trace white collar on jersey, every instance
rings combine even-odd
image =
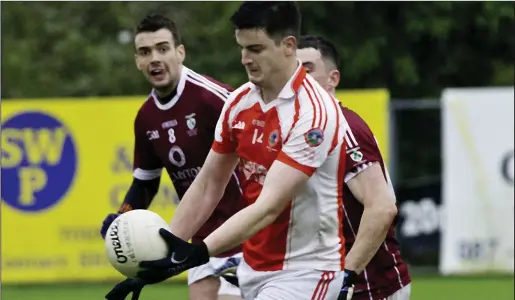
[[[182,94],[183,91],[185,86],[187,75],[189,71],[189,70],[186,66],[182,65],[181,68],[181,73],[177,87],[177,91],[175,96],[170,101],[165,104],[161,104],[159,101],[154,89],[152,90],[151,94],[155,104],[159,109],[163,110],[167,110],[173,107],[177,102]]]
[[[284,99],[286,100],[294,98],[300,86],[304,80],[306,76],[306,71],[301,62],[298,58],[297,63],[298,65],[296,70],[293,75],[282,89],[278,96],[278,99]],[[260,95],[260,87],[250,82],[251,86],[251,90],[259,95]]]

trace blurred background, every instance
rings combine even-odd
[[[374,131],[387,161],[396,192],[399,209],[397,232],[403,255],[413,275],[412,300],[437,299],[513,299],[514,153],[513,139],[514,129],[513,98],[515,47],[514,2],[299,2],[303,17],[303,34],[321,35],[335,42],[342,57],[341,77],[338,99],[361,114]],[[133,29],[145,14],[159,12],[172,17],[178,24],[187,53],[186,66],[236,87],[247,81],[229,19],[239,2],[95,2],[1,2],[2,172],[1,176],[2,220],[2,296],[8,300],[55,299],[102,299],[112,283],[121,278],[107,262],[99,229],[105,215],[118,209],[131,181],[134,116],[151,89],[134,64]],[[187,299],[185,277],[181,276],[170,283],[151,287],[143,293],[143,299]],[[171,219],[177,199],[169,179],[163,179],[160,191],[151,208],[167,219]]]

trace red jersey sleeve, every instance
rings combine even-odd
[[[345,182],[347,182],[375,162],[382,162],[382,157],[378,145],[372,132],[364,120],[357,114],[353,111],[343,107],[343,113],[349,125],[345,134],[345,141],[347,145],[346,156],[346,169]]]
[[[136,117],[134,124],[134,133],[135,139],[134,150],[133,173],[134,178],[142,180],[150,180],[161,176],[163,166],[160,160],[155,153],[152,147],[150,140],[157,137],[158,133],[157,131],[146,131],[143,125],[143,116],[140,111]]]

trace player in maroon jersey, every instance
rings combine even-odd
[[[410,298],[410,277],[407,267],[400,254],[399,245],[395,237],[393,221],[397,212],[394,205],[389,205],[388,200],[394,203],[395,197],[388,173],[374,135],[364,120],[356,112],[342,106],[343,113],[349,125],[350,129],[346,135],[347,147],[347,158],[344,193],[344,209],[346,225],[344,229],[346,252],[345,265],[346,269],[354,270],[358,274],[351,300],[371,299],[406,300]],[[297,55],[309,73],[328,91],[334,94],[340,79],[340,75],[338,70],[339,60],[338,52],[332,43],[320,37],[304,36],[300,39]],[[345,285],[340,299],[347,299]],[[365,243],[356,244],[357,237]]]
[[[161,15],[152,15],[143,19],[137,28],[135,39],[137,68],[143,73],[153,88],[151,93],[141,107],[135,119],[134,127],[135,141],[133,182],[118,213],[109,215],[104,221],[101,232],[104,237],[108,227],[119,214],[134,209],[147,209],[158,190],[162,169],[165,169],[172,181],[179,197],[183,196],[204,163],[213,143],[215,127],[225,101],[232,89],[228,86],[195,72],[183,65],[185,50],[178,31],[173,21]],[[188,276],[190,299],[199,300],[227,300],[241,299],[239,289],[222,278],[214,276],[216,269],[231,257],[241,256],[241,246],[224,253],[206,264],[190,270]],[[240,199],[241,193],[235,173],[224,192],[222,199],[209,219],[193,237],[193,243],[201,241],[217,228],[226,220],[244,206]]]

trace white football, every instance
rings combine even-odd
[[[159,233],[159,228],[169,228],[168,223],[157,214],[151,211],[139,209],[124,213],[114,220],[107,231],[105,239],[105,247],[108,258],[111,264],[122,274],[128,277],[135,277],[140,268],[139,263],[146,260],[156,260],[166,257],[168,250],[167,246]]]

